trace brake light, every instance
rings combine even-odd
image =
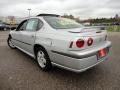
[[[93,43],[93,39],[91,38],[89,38],[87,42],[88,46],[91,46]]]
[[[105,56],[106,52],[105,49],[102,49],[98,51],[98,55],[101,57]]]
[[[79,39],[76,41],[76,45],[78,48],[82,48],[83,47],[85,42],[83,41],[85,40]]]

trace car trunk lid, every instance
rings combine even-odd
[[[76,37],[77,38],[73,40],[74,42],[73,47],[70,49],[75,50],[80,50],[94,47],[98,45],[100,45],[104,44],[106,40],[106,35],[107,37],[106,32],[106,31],[101,29],[101,28],[96,27],[98,28],[94,27],[85,27],[83,28],[71,30],[69,30],[67,31]],[[85,42],[85,44],[83,48],[78,48],[76,45],[76,41],[79,39],[83,39]],[[87,45],[88,39],[91,38],[93,39],[93,44],[90,46]]]

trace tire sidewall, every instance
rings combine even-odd
[[[7,41],[8,45],[11,49],[15,49],[15,47],[11,47],[9,41],[10,39],[11,41],[11,37],[8,37]]]
[[[36,59],[39,67],[44,71],[49,71],[51,68],[52,67],[51,62],[49,56],[46,51],[42,48],[39,48],[37,51],[36,55]],[[37,56],[39,51],[42,51],[44,53],[46,61],[46,65],[43,69],[39,64]]]

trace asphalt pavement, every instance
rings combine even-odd
[[[13,50],[8,47],[6,41],[9,32],[7,31],[0,31],[0,90],[120,90],[120,33],[108,33],[108,37],[112,42],[112,47],[110,51],[110,54],[109,59],[94,67],[93,68],[81,73],[76,73],[65,70],[55,67],[50,71],[48,72],[43,72],[38,66],[36,61],[27,55],[20,51],[16,49]]]

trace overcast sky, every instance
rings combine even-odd
[[[18,16],[27,17],[28,15],[28,10],[26,9],[30,8],[32,9],[31,11],[31,15],[33,16],[38,14],[41,13],[48,13],[61,14],[61,15],[65,13],[70,14],[72,14],[83,19],[85,18],[89,18],[104,17],[112,17],[116,15],[114,14],[119,14],[120,16],[120,0],[0,0],[0,16]]]

